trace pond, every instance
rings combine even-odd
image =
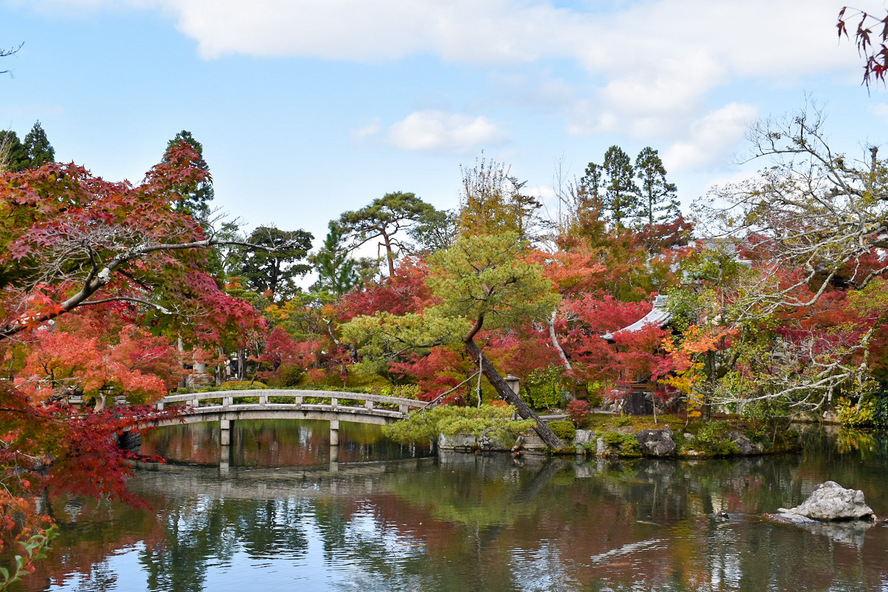
[[[55,500],[54,511],[63,531],[50,556],[21,589],[63,591],[197,591],[288,590],[335,591],[563,591],[888,590],[888,527],[878,524],[867,528],[844,525],[814,529],[765,522],[758,515],[800,503],[818,483],[830,479],[865,492],[869,505],[880,515],[888,515],[888,440],[871,434],[809,434],[803,454],[709,461],[617,461],[454,454],[423,458],[423,449],[403,449],[362,428],[343,440],[337,462],[329,463],[325,425],[261,423],[239,427],[225,472],[203,455],[204,465],[169,465],[158,471],[140,471],[131,486],[150,504],[150,510],[71,498]],[[205,450],[207,435],[190,429],[158,434],[145,447]],[[315,457],[290,449],[315,447]],[[378,451],[383,460],[367,460]]]

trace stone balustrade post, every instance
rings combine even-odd
[[[220,446],[225,447],[230,446],[231,442],[231,420],[225,419],[220,419]]]
[[[338,447],[339,445],[339,419],[335,419],[330,421],[330,445]]]

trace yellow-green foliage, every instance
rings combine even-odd
[[[474,321],[483,319],[485,328],[509,327],[529,319],[545,319],[558,304],[560,297],[553,290],[552,283],[544,277],[541,266],[522,261],[525,245],[513,231],[494,235],[462,236],[452,247],[435,253],[429,257],[430,269],[429,285],[442,302],[437,308],[441,316],[466,318]]]
[[[849,427],[874,425],[876,408],[875,403],[872,399],[865,400],[862,398],[854,405],[848,398],[842,397],[838,401],[836,407],[837,418],[842,425]]]
[[[621,427],[630,427],[635,433],[645,429],[659,429],[667,426],[672,428],[674,432],[679,433],[684,430],[686,420],[681,417],[667,414],[659,415],[655,424],[653,416],[616,415],[593,413],[583,422],[582,428],[598,432],[611,431]]]
[[[218,390],[243,390],[266,389],[269,387],[264,383],[256,381],[228,381],[222,383]]]
[[[620,456],[629,457],[636,457],[641,456],[641,448],[635,434],[625,434],[614,431],[607,431],[600,435],[605,444],[617,450]]]
[[[365,378],[388,368],[391,358],[399,354],[406,353],[423,355],[428,353],[433,346],[460,346],[459,336],[468,332],[470,325],[465,319],[440,316],[433,307],[422,314],[411,313],[396,316],[384,311],[371,316],[361,315],[340,326],[344,342],[355,344],[362,359],[354,368],[360,376]]]
[[[548,421],[549,428],[550,427],[555,435],[564,440],[573,440],[576,435],[576,428],[572,421],[564,420]]]
[[[386,435],[397,442],[406,443],[435,439],[439,435],[453,436],[457,434],[475,436],[486,435],[495,439],[504,439],[529,429],[535,425],[534,420],[512,420],[514,409],[510,407],[484,405],[479,408],[471,407],[440,406],[429,410],[414,411],[404,420],[386,427]]]

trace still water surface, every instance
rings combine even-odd
[[[761,521],[759,514],[800,503],[816,484],[828,479],[862,490],[878,515],[888,515],[888,446],[883,436],[812,436],[803,454],[733,460],[687,461],[607,461],[454,454],[422,458],[423,449],[402,449],[362,426],[343,434],[338,463],[329,463],[326,423],[243,422],[237,429],[227,474],[220,470],[211,427],[181,426],[153,437],[144,448],[206,463],[141,473],[131,484],[150,504],[150,510],[75,499],[57,499],[54,510],[63,532],[47,562],[26,583],[24,590],[81,591],[425,591],[734,591],[888,591],[888,526],[854,527],[847,525],[809,529]]]

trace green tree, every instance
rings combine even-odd
[[[510,168],[502,164],[480,158],[472,169],[462,168],[463,179],[461,201],[457,223],[459,235],[495,234],[506,232],[515,232],[523,239],[531,238],[542,223],[536,215],[542,204],[536,198],[522,193],[527,181],[520,181],[510,173]]]
[[[510,329],[532,320],[544,321],[558,305],[559,297],[552,291],[552,285],[543,275],[542,266],[524,261],[525,244],[514,231],[501,234],[485,234],[460,237],[452,247],[429,255],[429,286],[441,303],[418,313],[410,313],[398,316],[383,311],[372,316],[359,316],[342,326],[343,338],[356,344],[365,361],[378,370],[389,361],[415,355],[426,355],[433,347],[444,346],[464,349],[471,361],[480,365],[480,370],[499,396],[515,406],[522,418],[536,421],[536,431],[549,448],[558,449],[562,444],[549,427],[519,395],[514,393],[475,340],[482,329]]]
[[[429,286],[441,303],[423,311],[396,316],[384,311],[372,316],[357,317],[342,327],[344,338],[358,345],[358,350],[369,363],[378,365],[407,356],[427,354],[433,347],[444,346],[464,349],[472,361],[480,365],[480,370],[501,398],[514,405],[522,418],[536,420],[537,432],[548,446],[556,450],[562,444],[548,426],[518,394],[514,393],[477,343],[481,329],[512,329],[529,321],[544,321],[558,305],[559,299],[552,285],[543,275],[542,266],[524,261],[525,244],[514,231],[500,234],[486,234],[461,236],[452,247],[429,255]]]
[[[361,277],[358,271],[355,260],[349,257],[348,251],[343,245],[343,230],[335,221],[331,221],[328,226],[329,230],[322,246],[316,254],[309,259],[318,275],[318,280],[312,287],[313,291],[331,295],[337,297],[345,294],[360,283]]]
[[[559,297],[554,293],[552,284],[545,278],[541,266],[524,261],[522,256],[525,246],[516,232],[507,232],[500,235],[462,236],[451,248],[435,253],[429,258],[430,268],[429,285],[442,302],[436,309],[438,314],[447,317],[463,318],[470,323],[469,331],[461,337],[470,359],[479,360],[483,374],[501,397],[515,406],[523,419],[534,419],[537,423],[537,432],[548,446],[558,449],[560,442],[553,432],[518,395],[514,393],[477,344],[476,337],[483,328],[512,328],[529,320],[544,321],[558,305]]]
[[[457,237],[457,217],[455,211],[445,210],[436,210],[425,217],[408,231],[409,236],[416,242],[416,250],[427,253],[450,247],[455,241]]]
[[[602,200],[601,191],[603,180],[602,176],[603,172],[601,166],[593,162],[589,162],[585,170],[584,175],[580,180],[579,185],[580,191],[577,193],[582,193],[592,200]]]
[[[611,146],[605,153],[602,169],[603,186],[604,190],[603,201],[605,208],[609,212],[614,227],[619,229],[625,226],[624,221],[634,216],[638,208],[638,197],[639,191],[634,180],[635,171],[629,156],[619,146]]]
[[[189,164],[206,173],[200,180],[192,180],[176,188],[181,197],[176,204],[176,209],[192,215],[202,223],[207,223],[210,212],[209,202],[214,198],[214,191],[208,165],[203,157],[203,145],[193,137],[190,131],[182,130],[174,138],[169,141],[162,161],[168,162],[172,148],[185,144],[197,154]]]
[[[644,147],[635,160],[635,174],[640,182],[639,191],[639,203],[636,211],[639,220],[651,226],[671,222],[680,216],[680,205],[676,195],[676,184],[666,181],[666,171],[658,152],[650,147]]]
[[[260,294],[270,291],[272,299],[277,301],[289,299],[298,293],[299,289],[294,280],[304,275],[310,270],[310,266],[299,261],[305,259],[311,247],[312,235],[304,230],[284,231],[272,226],[261,226],[252,231],[247,243],[269,250],[245,249],[241,256],[240,273],[248,284],[249,288]]]
[[[37,168],[46,163],[54,162],[55,158],[55,153],[38,119],[24,139],[23,146],[28,159],[28,168]]]
[[[394,192],[377,199],[360,210],[343,212],[338,222],[349,242],[349,250],[354,250],[374,239],[381,238],[384,249],[390,277],[394,276],[395,249],[404,247],[395,235],[402,230],[407,230],[428,220],[436,212],[435,208],[412,193]]]
[[[14,131],[8,130],[0,131],[0,173],[5,172],[17,172],[28,168],[29,161],[26,149]]]

